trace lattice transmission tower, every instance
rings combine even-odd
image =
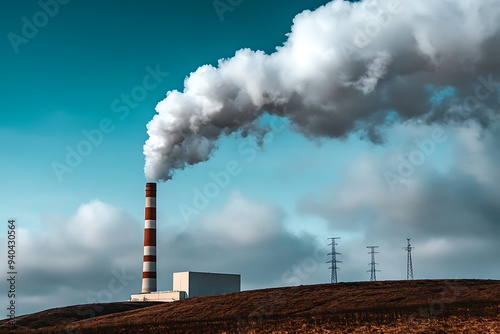
[[[407,238],[407,247],[404,247],[403,250],[407,252],[407,280],[413,280],[413,273],[412,258],[411,251],[414,247],[411,246],[410,242],[410,238]]]
[[[375,265],[379,264],[375,262],[375,254],[380,253],[375,251],[375,248],[377,248],[380,246],[368,246],[366,247],[371,249],[372,250],[368,253],[371,254],[371,262],[368,264],[371,266],[371,270],[366,271],[371,273],[370,277],[370,281],[376,281],[376,272],[380,272],[380,270],[377,270]]]
[[[327,238],[332,242],[328,245],[332,247],[331,253],[326,254],[331,256],[331,260],[326,263],[331,263],[331,267],[328,268],[331,269],[331,283],[336,283],[338,282],[337,271],[339,269],[337,266],[338,263],[342,263],[342,261],[337,260],[337,255],[341,255],[341,253],[337,252],[335,246],[337,246],[336,240],[341,238],[340,237],[336,237],[332,238]]]

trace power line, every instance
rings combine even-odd
[[[337,260],[337,255],[341,255],[341,253],[336,252],[336,250],[335,246],[338,245],[336,242],[337,239],[340,239],[340,237],[336,237],[332,238],[327,238],[332,242],[328,245],[333,247],[332,248],[331,253],[326,254],[331,256],[331,260],[326,262],[332,264],[332,266],[328,268],[331,269],[331,283],[337,283],[337,270],[339,269],[337,266],[338,263],[342,263],[342,261]]]
[[[375,252],[375,248],[377,248],[380,246],[366,246],[372,250],[368,253],[371,254],[371,261],[369,264],[371,267],[371,269],[366,272],[371,272],[370,281],[376,281],[376,272],[380,272],[380,270],[377,270],[375,265],[379,264],[375,262],[375,254],[377,254],[380,252]]]
[[[413,274],[412,258],[411,251],[414,247],[411,246],[410,242],[410,238],[407,238],[407,247],[404,247],[403,250],[407,252],[407,280],[413,280],[414,277]]]

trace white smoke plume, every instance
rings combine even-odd
[[[335,0],[313,11],[305,11],[295,17],[287,41],[272,54],[246,49],[239,50],[232,58],[220,60],[217,67],[203,65],[186,78],[184,91],[169,91],[166,98],[156,106],[157,113],[147,126],[149,137],[144,147],[146,178],[154,180],[166,180],[171,178],[174,171],[207,160],[216,147],[219,138],[235,132],[245,136],[249,134],[261,134],[266,131],[258,123],[258,119],[265,113],[287,118],[295,131],[310,137],[343,137],[354,131],[375,142],[382,141],[380,126],[389,122],[411,120],[426,122],[448,122],[454,119],[475,118],[482,126],[487,126],[492,115],[498,110],[500,85],[500,3],[496,0],[421,0],[417,1],[381,0],[365,0],[357,3]]]

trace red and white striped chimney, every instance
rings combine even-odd
[[[142,293],[157,291],[156,253],[156,183],[146,183],[145,219],[144,240],[144,251],[142,285]]]

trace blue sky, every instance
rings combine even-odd
[[[12,144],[2,145],[2,156],[17,163],[3,164],[4,175],[9,175],[3,183],[6,189],[25,188],[24,197],[38,207],[37,211],[47,213],[56,208],[67,214],[86,199],[97,197],[123,207],[131,207],[136,202],[137,212],[130,213],[141,218],[141,190],[133,197],[133,189],[142,189],[144,184],[142,147],[147,137],[145,126],[155,113],[154,108],[170,89],[181,89],[185,77],[200,65],[214,63],[220,58],[232,56],[240,47],[249,47],[270,52],[284,40],[294,14],[304,9],[322,5],[321,1],[294,4],[250,2],[239,5],[233,12],[225,12],[222,22],[210,1],[204,1],[159,4],[153,1],[140,4],[132,1],[119,4],[115,2],[98,3],[74,1],[62,6],[59,13],[26,44],[19,45],[19,54],[14,53],[7,38],[3,42],[2,83],[1,116],[2,142]],[[67,145],[75,150],[80,140],[86,140],[82,132],[98,128],[100,121],[106,118],[113,122],[114,131],[103,138],[102,143],[71,172],[63,174],[63,183],[59,181],[51,165],[54,161],[65,163]],[[121,113],[113,113],[111,103],[142,83],[148,66],[170,74],[136,107],[130,109],[129,117],[121,121]],[[20,33],[22,25],[21,18],[35,14],[40,9],[36,2],[25,1],[15,4],[4,4],[4,13],[9,13],[2,24],[5,30]],[[39,224],[33,210],[14,214],[32,227]],[[1,202],[6,204],[5,211],[16,206],[16,200],[9,201],[9,196]]]
[[[143,146],[148,137],[145,126],[155,114],[155,106],[172,90],[183,90],[184,79],[205,63],[216,66],[219,59],[232,57],[241,47],[271,53],[286,41],[294,17],[305,9],[314,10],[329,1],[244,1],[219,14],[212,1],[70,1],[65,4],[26,42],[13,47],[8,34],[22,35],[24,16],[29,20],[43,10],[36,1],[1,2],[0,28],[4,37],[0,44],[0,218],[5,221],[14,217],[18,223],[19,313],[23,314],[51,307],[96,301],[116,270],[124,270],[135,277],[108,300],[123,300],[140,289],[145,182]],[[340,236],[338,251],[343,253],[344,264],[339,276],[342,281],[366,280],[369,258],[365,245],[380,244],[381,279],[403,279],[405,275],[405,255],[400,251],[409,236],[415,239],[415,276],[419,278],[455,277],[500,278],[495,259],[488,255],[496,246],[490,236],[498,231],[498,171],[498,131],[480,127],[475,121],[467,126],[428,122],[419,117],[390,118],[381,127],[384,139],[382,143],[371,143],[361,131],[352,131],[339,138],[304,136],[287,117],[265,116],[262,122],[283,124],[283,130],[273,130],[267,135],[263,149],[255,146],[255,140],[234,135],[223,137],[209,160],[176,172],[173,179],[158,185],[159,289],[170,289],[172,271],[216,271],[241,273],[243,289],[328,282],[330,275],[326,256],[319,258],[313,254],[328,252],[327,237]],[[202,190],[233,160],[241,170],[205,206],[187,219],[180,208],[192,205],[197,190]],[[403,182],[392,186],[387,180],[387,172],[397,173],[401,159],[420,149],[416,142],[434,140],[434,148]],[[80,149],[89,151],[75,166],[59,174],[53,167],[67,163],[68,150]],[[463,257],[453,251],[461,244],[466,252],[474,250],[469,260],[480,258],[469,272],[459,263]],[[438,100],[463,98],[450,84]],[[123,97],[141,91],[146,95],[126,106]],[[94,136],[96,143],[84,148],[87,134],[98,130],[103,134]],[[2,254],[6,253],[6,227],[0,230]],[[437,143],[432,132],[442,130],[446,139]],[[298,267],[306,272],[290,280],[289,273]],[[305,268],[306,260],[314,258],[314,269]],[[152,88],[141,90],[147,76]],[[468,86],[457,79],[456,88]],[[485,73],[498,74],[496,67]],[[0,302],[7,303],[7,297],[2,294]]]

